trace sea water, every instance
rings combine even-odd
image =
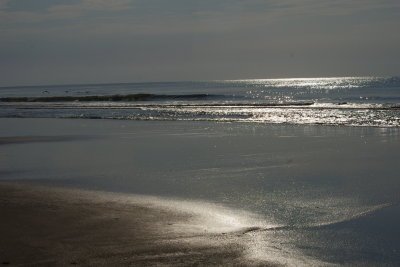
[[[59,118],[96,118],[142,120],[197,120],[251,122],[283,124],[307,124],[396,127],[400,126],[400,77],[349,77],[344,78],[282,79],[217,81],[203,82],[172,82],[94,85],[70,85],[0,88],[0,117],[36,117]]]
[[[3,88],[2,103],[0,137],[25,137],[28,142],[3,142],[0,155],[0,179],[29,181],[59,185],[209,202],[257,214],[263,218],[262,222],[254,222],[254,230],[246,234],[254,244],[253,256],[291,265],[330,265],[397,266],[400,262],[400,197],[399,163],[400,135],[398,108],[399,91],[398,78],[338,78],[340,79],[295,80],[229,81],[205,83],[169,83],[118,85],[64,86],[17,88]],[[133,96],[140,99],[126,101],[115,100],[82,101],[86,96]],[[254,120],[256,109],[267,118],[277,114],[286,120]],[[331,120],[316,123],[315,118],[321,113]],[[364,116],[372,113],[385,119],[375,120]],[[34,138],[39,136],[49,137],[48,141]],[[254,90],[262,92],[255,97]],[[64,97],[60,103],[55,97]],[[95,120],[89,118],[108,118]]]

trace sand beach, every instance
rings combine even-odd
[[[277,125],[236,123],[62,119],[32,118],[2,118],[0,133],[0,263],[6,265],[29,266],[116,266],[224,266],[228,265],[251,266],[283,265],[288,266],[334,266],[338,264],[373,266],[384,263],[388,266],[396,266],[399,258],[398,249],[398,168],[399,128]]]
[[[233,232],[209,232],[205,230],[199,231],[199,225],[195,226],[191,221],[200,219],[201,214],[183,212],[176,208],[157,207],[152,201],[122,195],[80,190],[64,189],[16,183],[2,183],[0,185],[0,211],[2,219],[0,221],[0,261],[3,265],[20,266],[68,266],[72,265],[85,266],[158,266],[218,265],[223,266],[234,264],[261,265],[265,266],[268,262],[252,261],[246,257],[246,246],[240,228]]]

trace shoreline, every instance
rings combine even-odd
[[[224,124],[205,122],[163,122],[68,119],[0,119],[4,126],[1,130],[0,180],[7,182],[0,189],[1,218],[0,263],[51,266],[78,264],[87,266],[154,265],[246,265],[327,266],[344,263],[351,265],[382,265],[395,266],[399,261],[399,240],[393,238],[393,233],[398,232],[398,207],[390,208],[357,218],[361,214],[398,201],[400,167],[397,163],[400,142],[398,129],[388,128],[384,129],[347,127],[269,125],[241,123]],[[308,227],[321,224],[329,225],[321,228]],[[284,230],[278,226],[290,226]]]
[[[173,207],[168,208],[152,203],[151,198],[138,199],[140,198],[127,199],[124,195],[81,190],[77,190],[8,182],[0,182],[0,209],[2,216],[0,223],[0,263],[7,265],[55,265],[59,266],[70,265],[99,266],[122,265],[175,265],[179,266],[196,265],[220,265],[233,264],[257,266],[273,265],[264,261],[252,260],[247,257],[247,248],[241,234],[236,231],[230,232],[204,231],[192,222],[202,223],[196,216],[203,216],[198,214],[190,214]]]

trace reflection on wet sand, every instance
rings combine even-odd
[[[210,265],[242,264],[251,265],[276,265],[265,260],[249,258],[249,247],[251,236],[241,233],[241,229],[248,227],[249,217],[243,218],[232,211],[206,204],[165,200],[153,197],[145,197],[77,190],[60,189],[12,183],[0,183],[0,208],[2,216],[0,223],[0,232],[2,237],[0,241],[1,261],[12,264],[63,265],[68,264],[91,265],[191,265],[195,264]]]

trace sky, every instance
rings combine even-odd
[[[199,80],[350,76],[400,76],[400,0],[188,0],[0,0],[0,86],[129,82]]]

